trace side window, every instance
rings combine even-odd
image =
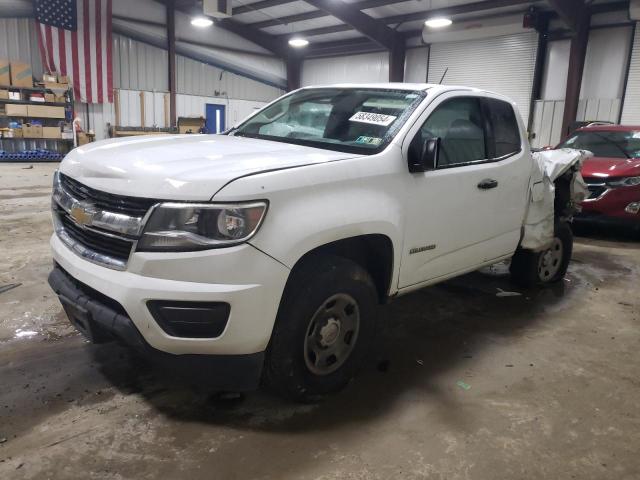
[[[487,103],[488,116],[492,127],[493,138],[495,142],[495,158],[502,157],[517,152],[521,149],[521,141],[518,124],[516,120],[515,113],[512,107],[509,103],[500,100],[492,99],[486,99]]]
[[[479,99],[472,97],[459,97],[445,101],[434,110],[422,126],[419,133],[423,140],[440,136],[441,142],[438,166],[449,166],[487,159],[483,119]]]

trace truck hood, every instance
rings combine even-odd
[[[636,176],[640,175],[640,158],[629,159],[625,159],[605,157],[593,157],[584,161],[582,168],[582,176],[589,178],[600,178],[619,177]]]
[[[262,172],[315,164],[355,157],[356,155],[272,141],[222,135],[155,135],[106,140],[78,147],[67,155],[59,167],[61,172],[92,188],[116,194],[160,199],[207,201],[225,185],[236,178]]]

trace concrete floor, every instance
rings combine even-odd
[[[0,165],[0,285],[19,282],[21,286],[0,295],[0,478],[120,479],[124,478],[339,479],[634,479],[640,478],[640,307],[639,303],[640,243],[617,238],[578,238],[568,279],[556,288],[509,297],[495,296],[499,289],[515,291],[500,270],[474,274],[399,299],[380,311],[385,325],[375,352],[359,378],[347,390],[317,405],[293,405],[260,391],[235,402],[221,400],[204,388],[192,388],[159,373],[117,344],[90,346],[70,327],[45,282],[51,262],[47,244],[51,230],[48,210],[52,165]]]

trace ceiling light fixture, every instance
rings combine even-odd
[[[309,43],[309,41],[303,38],[299,37],[294,37],[288,40],[289,45],[295,48],[301,48],[306,47]]]
[[[440,28],[444,27],[449,26],[452,24],[452,20],[448,18],[440,17],[436,17],[438,18],[432,18],[425,21],[425,25],[428,27],[433,28]]]
[[[194,26],[202,28],[211,26],[213,24],[213,20],[210,19],[205,17],[195,17],[191,19],[191,24]]]

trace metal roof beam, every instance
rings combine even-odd
[[[350,25],[365,36],[389,50],[395,49],[398,42],[404,42],[404,39],[395,31],[387,26],[382,22],[371,17],[363,13],[352,5],[345,3],[341,0],[304,0],[309,4],[328,13],[346,24]]]
[[[233,16],[256,11],[272,7],[295,2],[296,0],[262,0],[254,3],[241,5],[232,9],[232,14]]]
[[[401,15],[404,17],[411,17],[414,21],[416,18],[426,18],[430,16],[442,15],[446,14],[453,15],[468,13],[490,9],[531,3],[535,0],[486,0],[467,4],[459,5]],[[325,11],[318,10],[299,14],[251,23],[250,25],[255,28],[264,28],[324,17],[330,15]],[[410,0],[363,0],[348,5],[359,10],[365,10],[399,3],[403,3]],[[378,20],[383,21],[388,24],[393,23],[401,23],[393,21],[389,22],[384,17]]]
[[[583,0],[547,0],[550,6],[558,15],[567,26],[573,31],[577,31],[579,23],[580,23],[582,16],[587,14],[588,7],[585,4]]]

